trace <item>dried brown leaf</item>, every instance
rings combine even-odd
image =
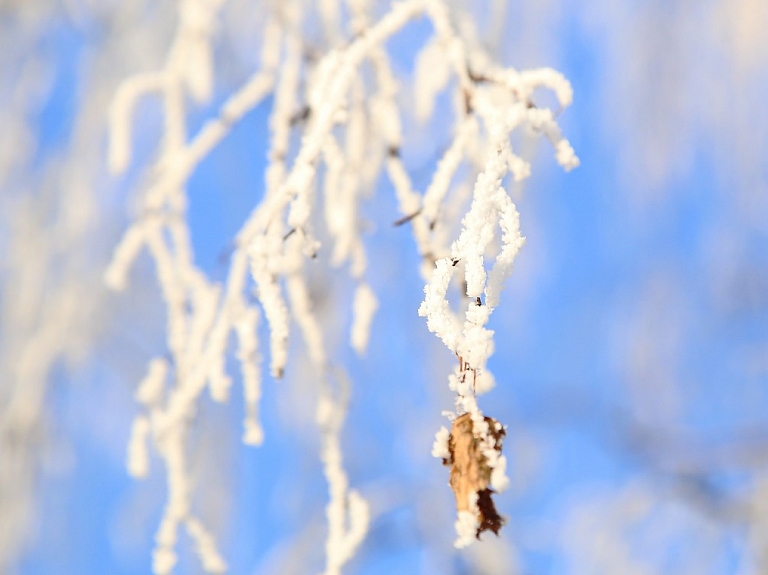
[[[451,467],[450,484],[456,499],[457,511],[472,511],[471,495],[477,492],[477,515],[478,525],[477,536],[488,529],[496,534],[505,522],[497,512],[491,496],[494,492],[490,487],[491,469],[481,451],[481,439],[474,435],[472,418],[468,413],[459,417],[454,421],[448,443],[450,455],[450,459],[443,462]],[[489,434],[495,443],[494,448],[500,453],[505,432],[502,425],[493,418],[484,417],[489,429]]]

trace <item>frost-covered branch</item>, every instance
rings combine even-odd
[[[475,181],[470,208],[463,218],[461,232],[450,248],[450,254],[438,258],[425,289],[425,298],[418,313],[427,319],[427,325],[459,359],[459,366],[450,379],[450,388],[457,393],[458,418],[450,435],[444,428],[438,433],[433,453],[452,466],[452,481],[459,513],[457,547],[466,546],[485,529],[498,530],[498,520],[489,520],[495,513],[487,487],[501,492],[507,485],[505,457],[500,455],[501,446],[494,421],[490,426],[475,397],[493,386],[493,378],[485,365],[494,348],[493,331],[486,327],[492,313],[499,304],[504,281],[511,273],[516,255],[524,244],[517,209],[502,184],[508,175],[518,182],[530,174],[529,165],[513,152],[509,137],[514,130],[522,128],[544,133],[553,144],[558,162],[568,171],[579,163],[569,143],[562,137],[551,110],[537,108],[530,99],[535,88],[551,88],[562,107],[569,105],[572,95],[570,85],[559,73],[546,69],[524,72],[494,66],[476,43],[454,31],[442,5],[431,3],[437,37],[428,45],[420,65],[426,69],[426,61],[435,71],[433,81],[423,80],[430,97],[419,100],[419,113],[428,114],[434,94],[447,83],[446,75],[454,72],[467,115],[457,125],[455,139],[439,163],[437,171],[425,195],[422,215],[433,225],[447,185],[460,160],[460,153],[471,137],[475,147],[485,148],[483,163]],[[449,287],[457,280],[464,286],[464,318],[451,308],[448,298]],[[461,462],[454,450],[460,447],[462,441],[469,441],[472,453],[463,455],[470,460]],[[487,470],[488,477],[481,481],[466,477],[477,466]],[[500,239],[500,247],[489,268],[485,261],[495,239]],[[472,423],[457,429],[457,423],[466,417]],[[442,52],[435,49],[436,42],[445,47]]]
[[[429,282],[420,314],[427,317],[428,325],[461,360],[451,385],[459,393],[458,410],[468,413],[489,478],[481,489],[469,490],[457,506],[467,514],[490,499],[484,488],[503,489],[505,459],[500,453],[499,429],[489,427],[473,395],[491,386],[493,380],[485,365],[493,349],[493,333],[485,327],[523,241],[516,209],[501,183],[510,172],[517,181],[528,176],[529,166],[511,150],[509,133],[523,126],[546,135],[555,146],[557,158],[567,169],[578,164],[550,111],[533,107],[529,96],[536,87],[553,88],[564,107],[570,102],[570,88],[563,78],[549,70],[520,73],[493,65],[466,24],[456,28],[450,6],[442,0],[402,0],[375,20],[364,1],[318,2],[317,10],[328,50],[318,59],[307,57],[317,49],[308,45],[304,31],[312,15],[301,2],[274,6],[263,32],[262,66],[189,141],[185,129],[186,97],[202,102],[211,94],[211,37],[219,2],[184,0],[179,5],[179,25],[164,68],[128,79],[116,94],[111,115],[111,167],[123,172],[130,162],[131,119],[137,99],[154,94],[163,102],[164,134],[153,181],[144,192],[139,218],[128,228],[105,275],[109,286],[125,288],[130,266],[144,247],[153,259],[167,312],[168,358],[155,357],[136,397],[146,407],[135,421],[129,449],[129,468],[136,477],[148,474],[150,441],[166,465],[168,499],[157,537],[154,572],[169,573],[176,561],[175,548],[180,526],[193,538],[203,567],[211,573],[226,569],[212,536],[193,511],[187,460],[188,428],[206,387],[215,401],[226,401],[231,384],[224,364],[230,333],[236,334],[246,403],[244,441],[258,445],[264,436],[257,417],[261,391],[257,324],[263,312],[268,333],[271,376],[281,378],[289,368],[289,339],[295,323],[316,373],[318,396],[317,421],[322,433],[321,454],[329,490],[326,574],[338,574],[364,537],[367,527],[367,503],[348,484],[339,445],[349,384],[327,348],[325,331],[315,314],[308,271],[326,243],[331,246],[328,261],[334,268],[349,265],[349,278],[355,285],[349,343],[359,355],[365,352],[378,301],[366,278],[367,262],[360,208],[383,170],[391,181],[404,223],[410,226],[421,260],[421,275]],[[212,283],[194,262],[186,213],[186,184],[198,163],[225,137],[234,123],[270,94],[273,98],[264,196],[235,236],[226,284]],[[436,34],[417,57],[416,116],[428,119],[439,91],[454,90],[454,136],[425,191],[416,190],[402,155],[402,94],[385,43],[416,18],[428,18]],[[479,172],[459,237],[449,246],[448,198],[463,196],[454,182],[463,165]],[[451,310],[446,296],[452,281],[463,278],[470,303],[463,311]],[[501,248],[488,271],[484,260],[499,227]],[[261,312],[246,297],[253,290]]]

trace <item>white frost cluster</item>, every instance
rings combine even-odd
[[[374,292],[367,283],[361,283],[356,290],[353,303],[353,313],[354,317],[350,337],[350,343],[353,348],[358,354],[363,355],[367,349],[371,326],[372,321],[379,304]]]
[[[433,457],[437,458],[446,459],[450,459],[449,442],[450,432],[443,425],[436,434],[431,453]]]
[[[469,546],[476,540],[477,530],[479,526],[478,521],[478,508],[477,506],[478,496],[477,492],[470,492],[469,497],[469,505],[468,510],[460,511],[457,515],[457,519],[455,523],[456,532],[458,536],[454,543],[455,547],[460,549]]]

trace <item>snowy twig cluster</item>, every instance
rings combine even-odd
[[[77,74],[79,100],[67,121],[65,146],[46,148],[40,129],[50,129],[42,119],[47,106],[57,97],[57,61],[52,59],[51,26],[60,19],[77,20],[71,6],[45,0],[32,4],[4,5],[0,10],[0,123],[5,127],[0,135],[0,573],[13,572],[19,554],[28,546],[35,532],[41,477],[64,461],[68,437],[52,434],[55,408],[51,404],[51,388],[83,367],[105,329],[109,314],[103,313],[106,294],[99,275],[107,254],[100,252],[103,241],[93,241],[112,223],[95,190],[103,184],[104,115],[117,85],[124,79],[130,65],[140,65],[154,46],[158,26],[156,22],[136,30],[142,11],[127,5],[91,14],[87,24],[109,30],[88,63],[90,74]],[[123,57],[128,50],[133,56],[129,64]]]
[[[136,478],[148,475],[150,443],[166,465],[168,498],[156,539],[153,570],[160,575],[174,570],[178,533],[183,527],[194,542],[203,568],[214,574],[227,569],[210,531],[193,511],[188,465],[189,428],[206,388],[215,401],[227,401],[232,380],[224,368],[229,337],[235,334],[247,408],[243,440],[256,446],[264,439],[257,409],[261,390],[258,327],[262,314],[268,327],[270,373],[279,379],[288,366],[288,343],[292,322],[298,326],[317,375],[317,421],[322,433],[321,457],[329,487],[326,574],[339,573],[366,534],[369,512],[364,498],[349,487],[339,444],[350,383],[344,371],[329,360],[323,328],[312,307],[306,265],[329,243],[333,267],[347,264],[356,287],[349,343],[363,354],[378,301],[365,279],[367,261],[359,206],[383,170],[392,182],[404,222],[409,221],[423,262],[426,297],[420,311],[433,331],[460,357],[461,367],[450,383],[459,396],[458,409],[470,414],[478,440],[491,441],[474,393],[488,388],[492,379],[485,364],[493,349],[492,332],[485,327],[522,242],[517,211],[501,183],[508,173],[520,181],[530,173],[529,165],[512,151],[509,135],[521,126],[543,134],[553,143],[558,161],[568,170],[579,163],[568,143],[562,138],[551,110],[535,107],[531,96],[538,87],[552,89],[563,108],[571,102],[569,83],[552,69],[519,72],[494,65],[465,19],[461,25],[445,0],[403,0],[376,19],[364,0],[274,3],[264,8],[262,67],[224,103],[219,113],[190,138],[186,129],[187,101],[204,102],[211,98],[214,76],[212,40],[221,0],[180,0],[177,31],[162,69],[126,79],[115,95],[110,116],[110,168],[120,174],[131,164],[131,126],[137,99],[153,94],[163,103],[164,135],[150,185],[143,192],[140,212],[116,248],[105,279],[113,289],[126,288],[130,266],[145,247],[153,259],[167,311],[167,355],[153,359],[135,397],[145,407],[134,423],[127,465]],[[271,94],[273,98],[265,194],[235,237],[226,283],[217,284],[195,265],[187,213],[186,184],[199,162],[225,137],[235,123]],[[417,57],[414,113],[422,120],[432,115],[436,95],[448,89],[455,94],[455,134],[423,195],[415,190],[401,155],[402,92],[384,43],[417,18],[429,19],[435,34]],[[459,238],[449,246],[445,205],[462,200],[452,184],[463,164],[480,170]],[[448,304],[447,293],[452,280],[463,278],[470,301],[462,322]],[[503,489],[505,459],[489,448],[488,465],[493,471],[492,487]],[[483,261],[499,227],[502,247],[488,273]],[[309,43],[307,29],[319,21],[324,55]],[[460,529],[462,545],[468,529]]]

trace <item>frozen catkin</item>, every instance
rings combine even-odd
[[[481,412],[474,395],[494,385],[485,363],[493,351],[493,332],[486,327],[522,243],[518,212],[504,188],[505,177],[523,180],[531,167],[512,150],[509,137],[514,130],[527,127],[551,140],[559,163],[568,169],[579,163],[569,144],[563,139],[552,111],[536,108],[530,100],[533,89],[552,89],[562,108],[571,103],[570,85],[552,70],[519,72],[494,65],[466,23],[456,27],[452,4],[443,0],[404,0],[373,16],[368,3],[360,0],[264,3],[261,66],[194,135],[187,134],[188,103],[208,101],[216,81],[214,52],[218,15],[226,6],[214,0],[180,0],[176,33],[163,68],[127,79],[115,94],[110,114],[110,168],[120,174],[131,165],[131,127],[139,98],[157,97],[163,110],[163,136],[150,184],[142,192],[140,214],[125,232],[104,277],[113,289],[126,289],[131,265],[144,249],[152,258],[167,311],[167,356],[153,359],[136,395],[140,405],[128,448],[128,468],[136,478],[150,474],[153,454],[163,461],[169,492],[156,539],[153,567],[157,574],[171,573],[177,561],[177,541],[182,532],[191,538],[203,571],[219,573],[227,568],[210,528],[193,511],[195,483],[189,477],[190,428],[205,390],[218,403],[229,399],[232,377],[225,368],[232,338],[246,399],[242,441],[256,446],[265,439],[258,412],[262,386],[261,348],[273,378],[281,378],[291,371],[295,328],[312,367],[321,460],[329,491],[325,574],[339,574],[366,536],[370,509],[360,490],[351,488],[343,463],[341,440],[351,383],[328,344],[331,328],[323,323],[313,296],[313,275],[324,266],[343,270],[352,287],[349,345],[361,356],[367,349],[379,305],[369,273],[361,208],[384,174],[390,181],[400,213],[396,224],[411,229],[420,259],[419,271],[427,284],[420,312],[429,327],[460,360],[449,384],[458,396],[453,431],[441,430],[433,454],[452,466],[451,481],[457,501],[459,542],[462,546],[485,529],[497,532],[503,523],[489,495],[506,486],[506,461],[500,450],[505,428]],[[190,229],[186,221],[186,184],[193,172],[240,119],[269,96],[271,101],[265,192],[232,241],[226,281],[215,283],[195,263]],[[428,122],[443,91],[449,91],[453,105],[453,135],[424,190],[416,186],[403,155],[404,123],[412,118]],[[387,42],[414,20],[427,19],[435,33],[416,57],[415,110],[404,107],[403,87],[387,48]],[[456,283],[466,285],[466,304],[457,309],[449,305],[448,292]],[[468,174],[477,174],[471,189],[461,181]],[[259,342],[259,325],[267,335],[268,346]],[[492,259],[487,254],[496,243],[501,247]]]

